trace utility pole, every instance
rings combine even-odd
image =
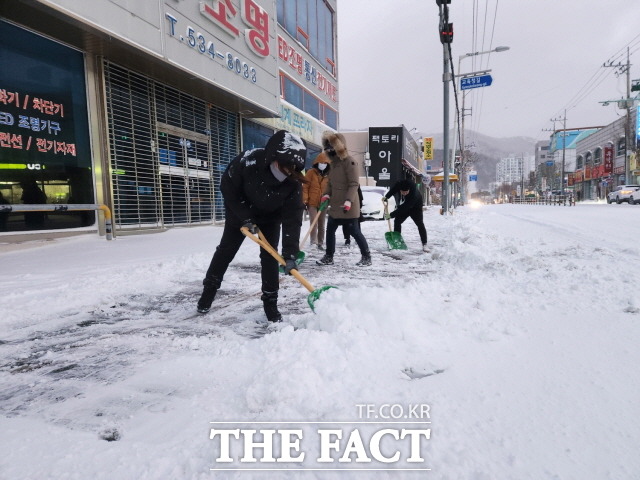
[[[627,83],[626,96],[625,100],[611,100],[600,102],[605,106],[612,102],[617,102],[620,108],[625,108],[627,116],[625,126],[625,184],[631,184],[630,173],[630,161],[629,154],[630,148],[635,152],[635,140],[632,131],[631,111],[635,100],[631,98],[631,94],[630,61],[630,54],[629,47],[627,47],[627,59],[625,65],[619,62],[615,64],[611,61],[603,64],[603,67],[610,67],[619,69],[615,73],[617,77],[626,72]],[[633,147],[630,145],[633,139]]]
[[[632,112],[632,107],[634,103],[631,99],[630,56],[629,47],[627,47],[627,60],[626,67],[627,87],[626,96],[627,98],[626,103],[627,117],[625,133],[626,138],[625,143],[625,184],[631,184],[630,159],[629,153],[630,149],[634,151],[636,149],[631,147],[632,139],[635,147],[635,138],[632,131],[632,122],[631,118]]]
[[[525,156],[524,152],[521,152],[521,199],[521,203],[525,203],[526,196],[525,196],[524,175],[525,162],[524,161]]]
[[[565,170],[566,148],[566,110],[565,108],[563,117],[559,118],[553,118],[549,120],[554,123],[553,131],[556,132],[555,125],[556,122],[562,121],[563,123],[562,137],[563,139],[562,156],[560,178],[560,190],[562,195],[564,196],[564,178]]]
[[[467,114],[465,112],[465,101],[466,93],[463,91],[462,98],[461,127],[460,139],[460,156],[461,160],[460,165],[461,174],[460,175],[459,180],[461,187],[461,198],[463,205],[466,203],[466,163],[465,134],[464,118]]]
[[[466,111],[472,112],[472,109],[465,109],[465,100],[467,92],[463,90],[462,97],[462,104],[461,115],[456,115],[456,123],[460,129],[459,135],[460,141],[460,169],[459,167],[460,174],[459,181],[461,197],[461,201],[463,205],[466,203],[467,162],[466,147],[464,139],[465,135],[464,118],[467,114]],[[499,46],[491,50],[468,53],[459,56],[458,67],[454,78],[471,77],[479,75],[487,75],[492,70],[485,70],[476,72],[472,72],[464,74],[461,73],[461,63],[463,59],[497,52],[504,52],[511,48],[507,46]],[[458,128],[454,126],[454,132],[457,132]],[[455,152],[455,140],[453,151]]]
[[[561,183],[561,193],[564,202],[565,188],[565,184],[564,180],[565,172],[566,144],[566,137],[567,133],[566,126],[566,110],[565,108],[563,118],[563,137],[562,160]]]
[[[443,45],[443,101],[444,105],[443,112],[443,151],[444,155],[443,162],[443,189],[441,214],[447,214],[449,210],[450,191],[449,174],[450,169],[449,146],[448,130],[449,124],[449,83],[451,80],[451,75],[449,66],[450,46],[453,40],[453,24],[449,22],[449,15],[448,5],[452,0],[436,0],[436,4],[438,5],[440,18],[439,31],[440,40]]]

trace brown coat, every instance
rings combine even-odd
[[[316,158],[313,164],[314,168],[308,170],[305,175],[307,182],[303,184],[303,203],[306,205],[317,208],[320,206],[322,196],[328,184],[328,173],[330,169],[330,161],[325,153],[321,152]],[[324,163],[329,165],[323,173],[318,169],[314,167],[320,163]]]
[[[347,150],[345,138],[342,134],[326,131],[323,135],[323,147],[326,149],[330,145],[336,152],[327,156],[331,161],[331,168],[329,174],[329,182],[325,192],[330,195],[330,207],[329,214],[332,218],[339,219],[351,219],[360,217],[360,208],[358,192],[359,182],[359,166],[355,160],[350,156]],[[343,205],[346,200],[351,201],[351,208],[348,212],[344,212]]]

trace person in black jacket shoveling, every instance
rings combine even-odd
[[[394,218],[394,231],[400,233],[402,224],[409,216],[413,220],[418,229],[422,243],[424,252],[428,252],[427,241],[427,234],[423,219],[423,198],[415,183],[408,179],[404,179],[395,183],[383,198],[383,202],[387,202],[389,198],[397,193],[400,195],[396,210],[390,213],[389,218]]]
[[[209,311],[228,267],[245,239],[240,228],[245,227],[252,233],[256,235],[258,227],[269,244],[277,247],[282,226],[282,256],[286,262],[285,273],[290,274],[291,270],[298,268],[295,259],[298,251],[304,206],[302,202],[301,182],[305,181],[301,172],[304,168],[307,149],[300,136],[282,130],[275,133],[268,141],[265,147],[244,152],[232,160],[222,176],[220,188],[224,198],[226,220],[223,233],[203,281],[204,288],[197,305],[198,312],[205,313]],[[278,322],[283,319],[277,307],[279,284],[278,261],[264,249],[260,249],[263,307],[268,320],[272,322]]]

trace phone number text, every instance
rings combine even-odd
[[[216,51],[214,42],[211,40],[207,41],[206,37],[201,33],[194,30],[191,26],[187,25],[184,34],[179,34],[177,26],[178,20],[167,12],[165,15],[169,23],[169,35],[192,48],[196,49],[199,53],[209,56],[213,61],[217,60],[225,62],[228,69],[232,71],[253,83],[257,83],[257,73],[256,68],[229,52],[223,53]]]

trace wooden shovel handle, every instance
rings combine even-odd
[[[384,209],[384,216],[387,217],[388,227],[390,232],[392,231],[391,222],[390,223],[390,218],[388,218],[388,202],[385,202],[383,199]]]
[[[305,243],[314,227],[317,223],[321,215],[324,210],[323,205],[321,204],[316,216],[310,226],[309,229],[303,239],[300,243],[299,246],[299,250],[302,251]],[[328,201],[326,201],[322,203],[325,204],[325,208]]]
[[[245,227],[240,227],[243,234],[258,244],[276,259],[281,266],[286,266],[286,262],[269,243],[258,229],[258,234],[259,238],[254,235]],[[315,290],[313,286],[299,273],[297,269],[292,269],[291,273],[309,292],[313,292]]]

